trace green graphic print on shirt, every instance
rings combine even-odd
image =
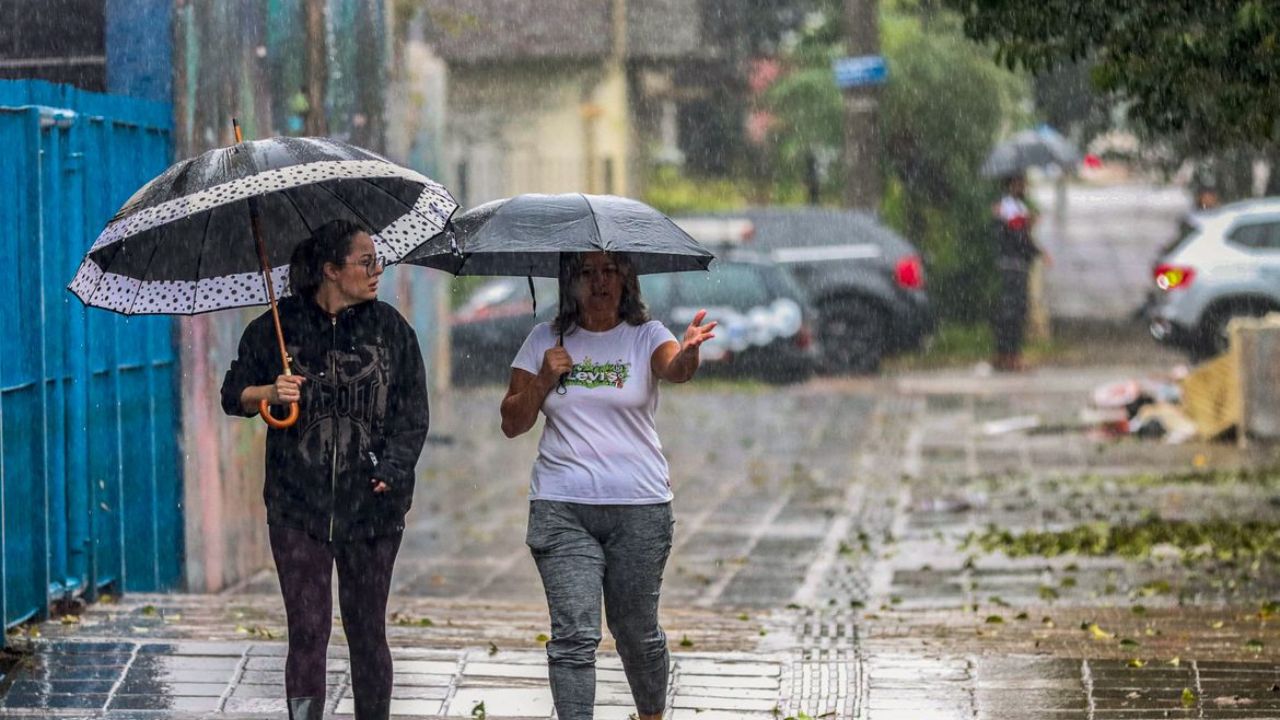
[[[629,365],[621,360],[611,363],[594,363],[591,358],[587,357],[582,362],[574,364],[566,379],[565,386],[578,386],[590,389],[613,386],[619,389],[624,387],[629,375]]]

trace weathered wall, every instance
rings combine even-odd
[[[284,134],[328,134],[377,151],[383,150],[388,16],[383,0],[242,0],[235,2],[176,0],[173,11],[175,142],[178,158],[232,142],[231,118],[239,118],[248,139]],[[242,312],[230,311],[181,320],[183,432],[186,511],[187,586],[194,591],[215,591],[239,582],[270,563],[262,495],[264,426],[260,421],[229,418],[220,410],[219,389],[244,325],[263,309]],[[324,52],[309,53],[319,40]]]

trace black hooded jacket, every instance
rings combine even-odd
[[[429,416],[423,360],[414,330],[392,306],[376,300],[350,307],[332,317],[310,298],[288,297],[279,302],[279,315],[294,373],[303,376],[299,418],[291,428],[267,430],[264,495],[269,524],[302,530],[321,540],[342,541],[367,538],[401,531],[413,497],[416,463],[428,432]],[[242,408],[240,397],[246,387],[273,384],[282,370],[272,317],[268,311],[250,323],[243,333],[236,358],[225,375],[221,391],[223,410],[230,415],[253,416]],[[371,478],[388,484],[388,492],[374,493]]]

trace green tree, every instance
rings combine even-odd
[[[913,15],[894,13],[883,19],[882,42],[891,73],[880,110],[887,176],[885,218],[920,246],[928,261],[935,306],[959,321],[984,317],[994,281],[989,205],[997,192],[992,183],[982,181],[978,170],[1004,127],[1023,124],[1019,105],[1028,93],[1026,80],[1000,68],[964,38],[956,17],[937,13],[926,26]]]
[[[923,250],[935,305],[947,319],[972,320],[984,315],[993,282],[988,208],[996,189],[980,177],[979,168],[1003,127],[1021,124],[1020,104],[1030,94],[1026,79],[997,65],[986,53],[965,38],[958,16],[921,3],[886,3],[882,10],[881,41],[890,76],[881,96],[880,117],[886,190],[882,213],[885,220]],[[827,22],[812,28],[795,46],[787,59],[793,68],[767,95],[769,107],[777,120],[774,130],[776,184],[783,190],[803,184],[806,157],[841,147],[842,99],[831,74],[831,60],[841,54],[838,2],[831,2]],[[824,199],[839,201],[839,171],[832,173],[823,189]]]
[[[1095,88],[1091,80],[1092,66],[1084,61],[1063,65],[1036,76],[1033,81],[1036,107],[1048,124],[1071,136],[1082,145],[1113,128],[1115,119],[1113,115],[1117,109],[1117,104],[1110,94],[1101,92]]]
[[[1280,94],[1274,91],[1280,78],[1280,2],[1267,0],[1041,0],[1037,2],[1010,2],[1006,0],[943,0],[964,17],[964,30],[970,37],[994,46],[997,59],[1009,66],[1043,72],[1067,63],[1087,59],[1092,65],[1092,82],[1102,92],[1114,93],[1128,103],[1128,116],[1155,136],[1171,140],[1198,154],[1243,146],[1268,147],[1277,143]]]

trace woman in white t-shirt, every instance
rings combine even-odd
[[[553,634],[547,648],[552,693],[560,720],[591,720],[595,691],[595,652],[600,640],[601,599],[641,720],[659,720],[665,708],[669,659],[665,635],[658,623],[658,603],[662,574],[671,547],[673,524],[669,472],[655,425],[659,380],[687,382],[699,367],[699,345],[714,336],[715,321],[702,325],[706,312],[700,310],[680,341],[661,323],[648,318],[634,270],[624,255],[597,253],[563,255],[560,274],[561,309],[554,323],[542,323],[532,330],[513,362],[510,386],[501,406],[503,433],[512,438],[533,428],[540,410],[547,418],[532,473],[527,540],[543,582],[550,610]]]

